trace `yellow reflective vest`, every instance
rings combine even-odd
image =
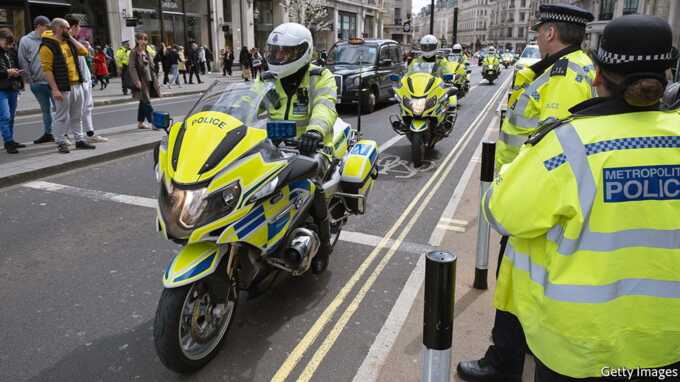
[[[549,118],[563,119],[569,115],[569,108],[594,96],[592,84],[595,74],[591,59],[581,49],[564,56],[538,76],[528,67],[518,71],[515,75],[510,97],[508,101],[508,109],[502,124],[499,138],[496,145],[496,168],[509,163],[517,156],[519,149],[531,134],[535,132],[541,122]]]
[[[124,65],[128,65],[128,64],[130,49],[127,49],[122,46],[116,50],[115,55],[115,59],[116,63],[119,67]]]
[[[296,122],[298,138],[307,131],[318,131],[324,138],[324,145],[332,146],[333,132],[333,127],[337,118],[336,104],[337,94],[337,88],[334,76],[328,69],[310,65],[296,92],[289,98],[284,90],[280,80],[275,80],[275,89],[279,96],[280,104],[278,108],[270,107],[269,112],[269,119],[274,121],[283,120]],[[262,78],[258,76],[255,86],[262,85]]]
[[[566,120],[543,129],[524,146],[515,160],[503,168],[483,200],[484,216],[497,231],[511,237],[500,270],[495,298],[496,309],[511,312],[519,318],[531,352],[550,369],[573,378],[600,377],[604,367],[647,368],[667,366],[680,360],[680,198],[680,109],[670,111],[634,109],[617,100],[593,99],[578,106],[585,108]]]

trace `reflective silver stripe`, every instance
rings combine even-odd
[[[592,80],[588,75],[588,74],[587,70],[583,67],[579,65],[574,62],[569,61],[568,64],[568,68],[576,72],[577,76],[579,75],[583,77],[586,81],[588,84],[592,86]]]
[[[322,119],[316,118],[314,118],[310,120],[308,126],[318,126],[325,129],[330,128],[328,122]]]
[[[528,85],[524,91],[520,96],[509,119],[512,124],[526,128],[535,128],[539,124],[537,120],[528,119],[523,116],[526,109],[529,103],[529,100],[532,94],[537,91],[539,87],[543,85],[549,81],[549,72],[544,72],[544,73]]]
[[[523,135],[512,135],[505,132],[501,130],[499,137],[499,141],[503,142],[507,145],[512,147],[519,148],[525,143],[528,137]]]
[[[335,110],[335,103],[332,101],[326,98],[316,97],[313,102],[313,106],[315,107],[319,104],[321,104],[327,107],[332,110]]]
[[[486,218],[492,228],[504,236],[511,236],[508,232],[501,224],[497,222],[490,209],[490,200],[494,190],[493,184],[489,189],[484,196],[483,208],[484,208]]]
[[[327,96],[331,96],[335,99],[337,97],[337,93],[335,89],[325,87],[321,89],[315,89],[313,92],[315,98],[320,97]]]
[[[538,264],[533,263],[528,255],[516,251],[510,243],[506,249],[505,257],[511,260],[514,268],[527,272],[531,280],[543,287],[545,296],[554,300],[565,302],[594,304],[595,303],[605,303],[626,296],[645,296],[661,298],[671,298],[680,299],[680,281],[674,281],[634,278],[622,279],[610,284],[598,285],[555,284],[550,282],[550,276],[546,268]]]
[[[624,248],[641,247],[671,249],[680,249],[680,230],[633,229],[610,232],[591,232],[589,220],[596,193],[595,181],[588,161],[586,147],[582,142],[575,129],[570,123],[556,129],[555,131],[561,146],[577,182],[581,211],[585,222],[577,239],[569,239],[564,236],[564,227],[557,225],[550,230],[547,235],[548,240],[558,243],[558,254],[569,255],[582,250],[600,252],[609,252]]]

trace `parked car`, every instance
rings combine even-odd
[[[326,65],[333,72],[336,81],[338,98],[337,99],[338,104],[347,104],[356,103],[359,98],[359,88],[365,89],[361,96],[361,107],[362,113],[370,113],[374,111],[377,104],[393,97],[392,82],[389,78],[390,74],[397,74],[401,76],[404,71],[402,47],[395,41],[391,40],[353,38],[346,41],[339,41],[329,50]]]
[[[520,56],[515,65],[515,70],[520,70],[525,67],[530,66],[537,62],[541,60],[540,52],[538,46],[538,45],[531,44],[526,46]]]

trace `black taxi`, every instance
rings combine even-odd
[[[390,74],[397,74],[402,75],[405,69],[402,48],[396,41],[390,40],[353,38],[335,43],[328,53],[326,64],[335,76],[338,98],[338,104],[346,104],[355,103],[358,98],[360,87],[365,89],[361,99],[361,107],[362,113],[370,113],[374,111],[376,104],[387,100],[393,96],[392,83],[389,78]]]

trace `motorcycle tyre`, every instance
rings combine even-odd
[[[179,322],[183,306],[188,293],[192,288],[193,284],[189,284],[184,286],[176,288],[168,288],[164,289],[159,301],[153,326],[154,330],[153,336],[157,355],[163,364],[169,369],[182,374],[189,374],[197,371],[202,368],[212,360],[220,351],[228,334],[238,306],[239,295],[236,289],[235,294],[234,306],[231,316],[224,334],[215,348],[206,356],[197,360],[192,360],[186,357],[180,348],[179,341]],[[171,335],[165,335],[168,330]]]
[[[411,148],[412,160],[415,168],[422,166],[424,158],[425,152],[425,146],[423,140],[423,134],[413,134],[411,138]]]

